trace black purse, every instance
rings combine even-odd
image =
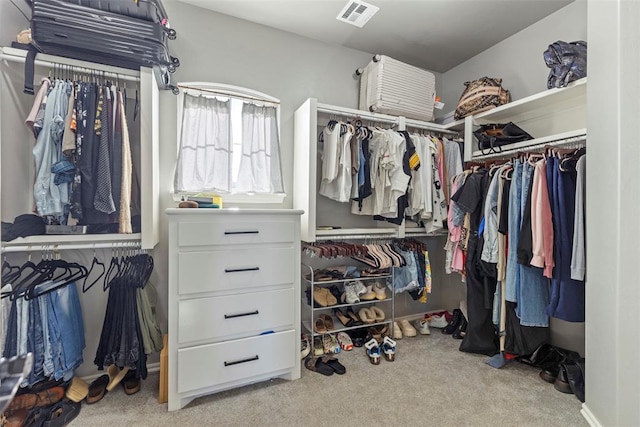
[[[477,130],[472,132],[478,141],[478,148],[485,154],[500,152],[502,146],[533,139],[532,136],[512,122],[504,124],[488,124],[480,126]]]

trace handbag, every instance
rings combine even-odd
[[[510,102],[510,92],[501,86],[502,78],[496,78],[482,77],[482,78],[464,83],[465,88],[459,100],[454,113],[454,119],[458,120],[470,115],[479,113]]]
[[[512,122],[504,124],[488,124],[480,126],[477,130],[472,132],[478,141],[478,148],[485,154],[500,152],[502,146],[510,144],[533,139],[532,136]]]
[[[547,89],[564,87],[571,82],[587,76],[587,43],[583,41],[577,41],[568,43],[563,41],[558,41],[548,46],[543,55],[545,63],[550,69],[547,81]]]

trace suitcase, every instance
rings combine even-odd
[[[168,35],[162,25],[146,21],[76,5],[59,0],[34,0],[31,25],[33,40],[39,48],[46,53],[48,48],[55,47],[99,52],[104,58],[102,62],[112,64],[108,62],[111,57],[119,60],[119,67],[124,59],[132,64],[127,68],[137,68],[141,66],[151,66],[155,64],[166,66],[170,72],[174,72],[180,61],[170,56],[167,46]]]
[[[66,2],[99,10],[127,16],[134,18],[153,22],[167,26],[168,24],[168,16],[162,4],[161,0],[63,0]],[[175,31],[173,31],[172,39],[175,38]]]
[[[394,115],[425,121],[432,121],[434,117],[435,89],[435,77],[433,73],[404,63],[384,55],[375,55],[370,63],[363,69],[357,69],[356,74],[360,75],[360,90],[359,109],[379,113]]]

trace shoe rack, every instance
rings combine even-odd
[[[385,285],[390,278],[393,284],[393,269],[388,269],[386,274],[353,278],[326,280],[317,280],[313,266],[302,263],[302,274],[301,283],[303,283],[302,302],[302,324],[310,338],[311,350],[313,354],[315,338],[320,337],[323,341],[325,335],[331,334],[335,336],[340,332],[346,332],[361,329],[367,330],[372,327],[378,327],[387,326],[388,334],[391,334],[395,315],[394,308],[394,292]],[[382,299],[361,300],[354,303],[342,302],[340,296],[336,297],[337,303],[325,306],[317,306],[316,299],[318,291],[325,293],[330,293],[329,289],[333,286],[337,286],[341,292],[346,292],[344,286],[357,281],[362,282],[365,286],[369,285],[373,287],[375,282],[383,283],[385,287],[386,298]],[[362,323],[346,327],[334,311],[339,309],[345,318],[354,320],[347,314],[350,309],[360,318],[358,314],[362,308],[371,308],[376,307],[384,312],[384,319],[366,323],[361,319]],[[327,315],[332,320],[320,322],[325,324],[330,323],[334,327],[320,333],[314,326],[319,319],[326,319]],[[364,271],[367,267],[363,265],[358,271]],[[307,288],[310,292],[307,298]]]

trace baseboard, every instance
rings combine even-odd
[[[91,382],[100,376],[105,374],[105,371],[101,371],[94,374],[86,376],[81,377],[84,381],[90,384]],[[151,363],[147,364],[147,372],[150,373],[159,372],[160,367],[160,363],[158,362],[154,362],[156,363]]]
[[[581,413],[584,418],[589,424],[592,427],[603,427],[597,419],[589,409],[585,402],[582,405]]]

